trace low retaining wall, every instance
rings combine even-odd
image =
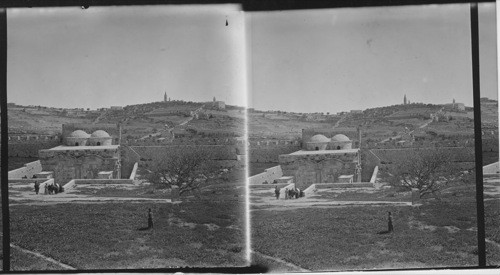
[[[266,169],[265,168],[265,172],[249,177],[249,184],[251,185],[255,184],[259,185],[266,181],[269,183],[271,183],[275,180],[283,176],[283,173],[280,166],[279,165]]]
[[[8,172],[8,178],[19,179],[24,177],[28,178],[32,178],[35,174],[42,172],[42,167],[41,162],[38,160],[36,161],[24,164],[24,167],[13,170]]]
[[[370,184],[371,182],[372,184],[376,182],[377,177],[378,173],[378,166],[374,166],[376,167],[374,168],[372,176],[370,180]]]
[[[304,192],[304,196],[307,197],[311,196],[312,195],[317,191],[316,184],[313,184],[311,185],[302,192]]]
[[[133,180],[129,179],[74,179],[74,184],[133,184]]]
[[[131,174],[129,178],[130,180],[134,180],[135,178],[138,167],[138,163],[136,162],[133,167]]]
[[[70,180],[70,181],[63,186],[63,187],[65,191],[74,187],[75,185],[75,180]]]
[[[487,178],[496,177],[500,177],[500,167],[499,162],[497,162],[484,166],[483,167],[483,177],[489,177]]]
[[[13,185],[18,184],[26,184],[38,182],[38,183],[42,183],[48,180],[44,178],[37,178],[25,179],[19,178],[21,179],[13,178],[9,178],[8,181],[8,183]]]
[[[250,185],[249,188],[252,189],[258,189],[256,190],[263,189],[272,189],[276,188],[276,186],[281,189],[289,185],[288,183],[281,183],[276,184],[258,184]]]
[[[319,183],[315,184],[317,188],[357,188],[366,187],[373,188],[374,186],[374,184],[372,183],[368,183],[364,182],[366,183]]]

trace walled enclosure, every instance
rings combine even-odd
[[[359,151],[358,149],[350,149],[352,150],[328,151],[319,151],[321,153],[316,153],[317,151],[302,151],[291,154],[279,156],[279,160],[284,176],[293,176],[297,188],[304,189],[315,183],[329,183],[338,182],[339,175],[351,175],[355,173]]]

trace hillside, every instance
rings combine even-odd
[[[131,105],[120,108],[106,108],[95,110],[51,108],[40,106],[9,106],[8,112],[9,128],[9,134],[24,134],[53,135],[61,133],[61,124],[72,123],[92,123],[96,124],[105,123],[122,124],[122,133],[124,138],[131,140],[136,139],[161,137],[163,133],[174,129],[189,129],[235,136],[243,135],[243,128],[244,119],[241,109],[235,106],[228,106],[230,110],[214,110],[214,108],[205,108],[204,103],[177,101],[159,102]]]

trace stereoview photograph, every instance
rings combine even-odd
[[[245,126],[244,45],[244,21],[238,6],[232,5],[206,6],[160,6],[8,9],[8,115],[10,224],[11,242],[11,270],[82,270],[205,267],[239,267],[249,265],[249,249],[247,245],[244,130]]]
[[[478,251],[476,209],[474,112],[472,80],[470,5],[446,5],[356,8],[255,12],[250,14],[247,24],[252,64],[249,97],[249,144],[252,260],[254,264],[268,266],[273,272],[293,272],[478,266]],[[479,17],[483,145],[487,265],[500,265],[500,206],[498,154],[498,114],[495,4],[479,4]]]

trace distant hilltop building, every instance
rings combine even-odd
[[[123,107],[121,106],[110,106],[110,109],[113,110],[123,110]]]
[[[213,100],[212,102],[208,102],[204,105],[206,105],[206,107],[214,109],[223,110],[225,109],[225,102],[223,101],[217,101],[215,96],[214,98],[213,96]]]
[[[455,102],[455,99],[453,99],[452,103],[449,103],[444,105],[444,109],[450,111],[465,111],[465,107],[464,103],[459,103]]]
[[[164,96],[164,102],[167,102],[167,95],[165,91]]]
[[[405,105],[407,105],[407,98],[405,93],[403,103]]]

